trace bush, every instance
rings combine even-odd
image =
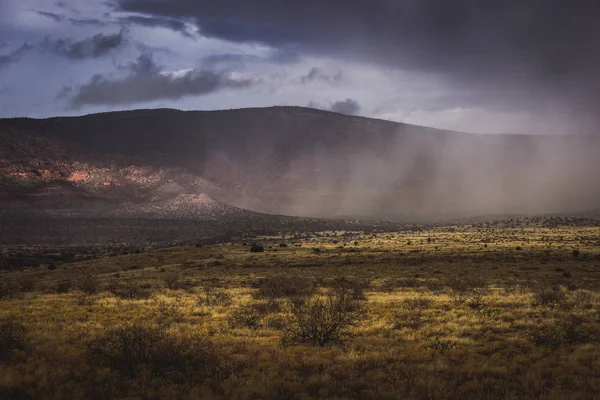
[[[465,279],[457,279],[450,281],[451,296],[452,300],[455,304],[465,304],[474,309],[486,306],[486,297],[488,293],[488,289],[481,283],[475,280]]]
[[[130,281],[114,286],[110,291],[117,297],[123,299],[127,299],[131,300],[138,299],[146,299],[152,297],[152,292],[150,288],[146,288],[139,285],[132,281]]]
[[[196,303],[200,306],[227,306],[232,304],[232,296],[223,289],[216,288],[212,288],[208,286],[203,287],[203,292],[198,298]]]
[[[55,267],[57,266],[53,264],[49,264],[47,267],[47,269],[53,271],[54,269],[55,271],[57,267]]]
[[[292,301],[289,307],[288,313],[284,322],[282,341],[283,345],[292,344],[305,344],[323,347],[329,345],[344,345],[352,336],[352,329],[358,326],[363,317],[363,311],[361,303],[357,300],[351,290],[342,287],[328,291],[325,296],[316,296],[308,300],[300,300]]]
[[[118,327],[109,330],[88,344],[88,354],[92,362],[105,366],[127,378],[136,378],[146,371],[153,377],[163,377],[185,381],[197,378],[206,378],[217,366],[217,360],[210,350],[208,343],[202,339],[186,336],[169,334],[167,328],[143,323],[135,323],[130,325]]]
[[[56,288],[55,292],[58,294],[67,294],[72,286],[72,282],[68,281],[62,281],[61,283],[60,281],[56,287]]]
[[[264,252],[264,247],[260,245],[254,244],[253,244],[250,249],[250,252],[255,253]]]
[[[91,275],[90,276],[89,274],[84,276],[82,280],[78,283],[78,288],[83,292],[90,295],[92,294],[96,294],[99,290],[99,283],[97,279]]]
[[[227,317],[227,321],[230,327],[234,329],[237,328],[242,328],[257,329],[260,327],[263,315],[252,303],[250,303],[238,307],[234,309],[229,313]]]
[[[443,354],[444,353],[456,347],[456,342],[448,340],[442,340],[441,341],[439,337],[437,339],[430,344],[425,347],[428,349],[437,351]]]
[[[433,300],[426,298],[416,298],[414,299],[405,299],[402,303],[401,309],[394,312],[393,323],[394,329],[408,328],[413,329],[417,329],[427,322],[423,312],[433,304]]]
[[[20,290],[25,293],[33,292],[35,290],[36,286],[36,282],[30,279],[23,279],[19,281]]]
[[[303,277],[297,276],[285,276],[279,275],[258,281],[254,288],[258,288],[253,297],[258,299],[263,298],[268,299],[289,297],[290,298],[309,296],[315,292],[316,288],[313,282]]]
[[[174,274],[172,275],[168,275],[164,278],[164,282],[166,287],[171,290],[176,290],[181,289],[181,281],[179,276]]]
[[[159,323],[168,325],[181,322],[184,318],[184,316],[176,304],[163,301],[158,301],[155,308],[159,322]]]
[[[369,283],[357,279],[353,279],[344,277],[336,277],[331,285],[332,289],[344,289],[349,291],[355,299],[359,300],[363,300],[366,298],[364,292],[369,286]]]
[[[533,304],[539,306],[557,308],[565,304],[566,297],[565,293],[558,287],[539,286],[533,290]]]
[[[0,363],[7,361],[14,350],[24,350],[26,347],[26,343],[25,338],[26,330],[24,326],[14,318],[5,318],[0,321]]]
[[[3,281],[1,282],[0,283],[0,300],[2,300],[6,299],[6,300],[14,298],[18,293],[18,291],[16,287],[12,284],[12,282],[7,281]]]
[[[537,346],[546,346],[555,349],[564,345],[572,345],[584,343],[591,341],[595,338],[583,325],[583,321],[575,316],[561,317],[555,320],[545,322],[527,330],[526,335],[530,337]]]

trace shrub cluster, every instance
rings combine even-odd
[[[165,327],[152,325],[144,323],[135,323],[110,329],[99,336],[88,343],[88,356],[92,362],[108,368],[127,378],[136,378],[147,372],[151,377],[164,377],[184,381],[207,378],[218,366],[218,360],[207,341],[201,338],[189,336],[171,334]]]
[[[286,345],[291,344],[304,344],[322,347],[330,345],[344,345],[353,335],[353,329],[358,327],[364,316],[362,304],[355,296],[352,290],[342,287],[328,290],[324,296],[315,296],[309,299],[298,299],[290,301],[289,308],[283,327],[282,343]]]

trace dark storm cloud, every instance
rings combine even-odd
[[[492,96],[502,103],[509,99],[516,107],[520,106],[514,100],[528,101],[550,95],[561,96],[574,108],[587,107],[593,111],[599,104],[596,94],[600,84],[596,66],[600,61],[600,3],[595,0],[581,0],[568,3],[558,0],[515,0],[497,1],[475,0],[324,0],[253,0],[222,0],[217,2],[205,0],[119,0],[123,10],[163,17],[191,17],[197,20],[202,34],[234,41],[259,41],[276,47],[293,46],[306,52],[357,58],[400,68],[438,73],[480,91],[482,96]]]
[[[361,107],[359,103],[356,100],[348,98],[347,100],[341,101],[336,102],[332,105],[330,110],[334,112],[349,115],[356,115],[360,111]]]
[[[75,18],[51,12],[36,10],[35,13],[42,16],[52,19],[57,22],[61,23],[66,22],[78,27],[85,26],[96,26],[100,27],[108,25],[107,23],[101,20],[97,19],[87,19]]]
[[[193,69],[174,74],[166,73],[163,68],[155,63],[151,55],[146,54],[139,57],[137,61],[127,66],[128,76],[114,79],[101,75],[96,75],[86,84],[77,88],[73,97],[71,97],[70,103],[73,108],[78,108],[85,105],[126,105],[162,99],[175,100],[188,96],[199,95],[204,95],[228,88],[245,88],[254,85],[256,81],[248,79],[235,79],[222,72],[203,69]],[[70,94],[70,88],[62,89],[60,94],[64,96]]]
[[[34,48],[26,43],[17,49],[6,54],[0,54],[0,70],[1,70],[9,65],[19,61],[23,55]]]
[[[158,17],[151,17],[136,15],[130,16],[119,18],[119,22],[127,24],[135,24],[144,26],[149,27],[160,27],[170,29],[179,33],[183,36],[192,39],[196,38],[196,36],[188,31],[185,23],[181,21],[174,19]]]
[[[118,33],[105,35],[100,33],[90,38],[80,41],[73,41],[62,39],[52,41],[47,38],[44,45],[56,53],[72,60],[78,60],[98,58],[105,56],[124,45],[125,39],[123,30]]]

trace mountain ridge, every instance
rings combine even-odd
[[[594,155],[600,148],[600,141],[594,136],[549,136],[514,134],[481,135],[443,130],[299,107],[270,107],[246,109],[210,111],[188,111],[165,109],[121,111],[70,117],[0,119],[0,194],[21,195],[30,188],[55,180],[69,182],[92,197],[122,204],[150,202],[161,196],[166,201],[181,194],[199,195],[204,193],[226,204],[262,213],[333,217],[337,215],[432,214],[535,213],[581,210],[595,204],[600,197],[600,186],[593,176],[599,165]],[[178,190],[164,193],[159,189],[170,185]]]

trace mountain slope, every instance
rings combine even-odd
[[[27,196],[28,190],[53,182],[63,182],[83,191],[88,198],[114,205],[113,209],[77,207],[81,214],[94,213],[119,216],[148,213],[163,218],[169,215],[194,217],[195,196],[205,195],[232,206],[270,213],[311,216],[416,214],[424,216],[581,211],[596,207],[600,199],[599,161],[600,141],[592,136],[549,137],[521,135],[475,135],[438,130],[296,107],[275,107],[271,108],[222,111],[141,110],[98,114],[69,118],[0,120],[0,203],[17,196]]]

